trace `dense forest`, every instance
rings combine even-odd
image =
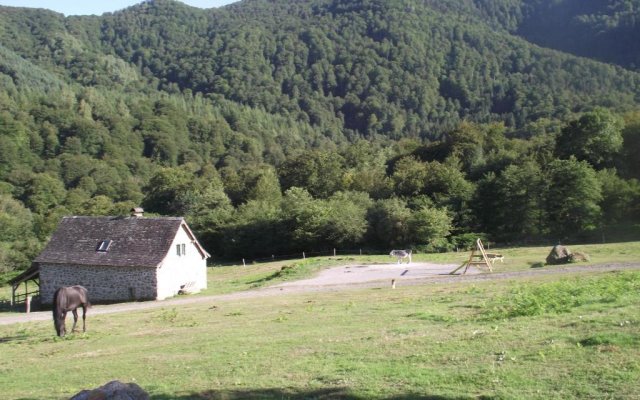
[[[634,71],[640,51],[635,40],[638,1],[446,0],[246,0],[218,9],[200,10],[172,0],[154,0],[101,16],[66,16],[45,10],[0,7],[0,272],[27,268],[63,215],[121,215],[141,204],[150,215],[184,216],[215,260],[339,248],[413,248],[419,251],[437,251],[465,247],[477,235],[503,243],[579,240],[640,219],[640,74]]]
[[[637,39],[640,35],[640,0],[565,0],[559,1],[537,0],[474,0],[482,16],[493,23],[534,43],[578,55],[620,65],[633,70],[640,70],[640,43]]]

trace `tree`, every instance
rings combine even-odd
[[[11,242],[25,238],[30,236],[33,222],[31,211],[25,207],[22,203],[14,199],[9,196],[0,194],[0,225],[3,229],[0,229],[0,242]]]
[[[163,215],[180,216],[187,218],[194,229],[199,232],[212,234],[229,220],[232,209],[231,202],[225,193],[219,176],[214,168],[204,168],[198,171],[193,171],[188,164],[181,167],[162,168],[151,178],[143,204],[148,211],[155,212]]]
[[[562,238],[587,232],[596,228],[600,222],[601,212],[600,203],[602,199],[602,192],[600,183],[594,170],[586,161],[579,161],[572,157],[567,160],[556,160],[551,163],[546,174],[549,187],[547,198],[547,207],[548,222],[552,233]]]
[[[428,207],[422,207],[411,214],[410,223],[411,238],[414,244],[425,247],[430,250],[437,250],[446,240],[452,229],[452,219],[445,209],[440,209]]]
[[[406,201],[398,198],[378,200],[369,211],[367,218],[369,222],[369,240],[377,246],[385,248],[402,248],[406,247],[412,242],[411,238],[410,229],[411,210],[407,206]]]
[[[282,187],[285,190],[294,187],[306,188],[311,195],[320,198],[327,198],[341,188],[343,171],[342,169],[343,161],[341,156],[334,152],[311,150],[289,159],[283,164],[279,170],[279,174]]]
[[[637,156],[640,154],[640,112],[630,113],[625,116],[625,127],[623,131],[624,147],[623,152],[624,160],[621,171],[623,176],[640,179],[640,157]]]
[[[614,165],[615,156],[619,154],[622,149],[623,140],[622,131],[624,124],[622,118],[605,109],[600,108],[585,114],[578,119],[570,122],[561,132],[557,139],[556,152],[559,157],[566,159],[573,155],[579,160],[584,160],[590,163],[595,168],[601,168]]]
[[[322,232],[327,218],[327,210],[318,200],[314,199],[306,189],[293,187],[285,192],[282,204],[283,218],[290,233],[293,246],[297,250],[313,249],[323,242]]]
[[[24,199],[24,203],[33,211],[39,214],[45,214],[50,210],[63,203],[66,195],[66,191],[62,182],[48,174],[44,173],[32,175],[32,177],[25,188]]]
[[[226,257],[234,256],[238,257],[267,256],[278,254],[287,254],[292,251],[292,243],[290,233],[285,224],[280,206],[261,200],[250,200],[237,208],[233,220],[221,227],[222,235],[222,246],[219,253]]]
[[[613,225],[628,220],[635,221],[640,214],[640,184],[636,179],[625,180],[619,177],[615,169],[605,169],[597,172],[598,179],[602,187],[602,194],[603,198],[601,204],[603,216],[603,223],[606,225]]]
[[[428,175],[429,172],[425,163],[419,161],[413,156],[402,157],[395,165],[391,178],[394,184],[394,190],[397,195],[402,196],[414,196],[423,192]]]
[[[487,232],[491,234],[498,240],[508,241],[538,237],[544,233],[546,228],[545,207],[546,185],[542,171],[536,163],[530,161],[519,165],[510,165],[498,175],[488,173],[479,183],[475,202],[477,206],[475,210]]]
[[[473,217],[467,203],[472,199],[475,192],[475,185],[471,182],[467,181],[463,172],[458,168],[454,158],[448,158],[445,163],[434,161],[426,163],[426,178],[424,184],[424,193],[431,197],[437,207],[445,207],[451,212],[455,222],[458,227],[466,227],[473,224]]]
[[[368,208],[371,204],[371,200],[366,193],[346,192],[337,192],[323,204],[328,210],[326,216],[327,217],[322,236],[326,240],[328,245],[342,248],[354,245],[361,242],[367,230],[368,225],[366,217]]]

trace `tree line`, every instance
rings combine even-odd
[[[348,142],[307,142],[316,131],[309,125],[296,125],[257,110],[235,106],[215,107],[203,99],[174,95],[158,100],[126,95],[114,100],[86,88],[78,93],[60,92],[53,96],[7,98],[0,113],[0,219],[3,225],[0,258],[4,271],[27,266],[64,215],[122,215],[140,204],[152,215],[184,216],[207,248],[217,258],[255,257],[334,248],[413,248],[420,251],[440,251],[463,247],[479,235],[502,242],[576,239],[595,230],[638,219],[640,192],[637,156],[640,147],[640,112],[619,114],[600,107],[565,122],[541,119],[515,131],[500,123],[482,124],[464,121],[435,141],[406,138],[399,141],[359,139]],[[282,128],[299,139],[270,151]]]
[[[640,129],[638,73],[540,48],[510,34],[520,22],[520,2],[388,1],[370,0],[246,1],[218,10],[201,11],[169,0],[156,0],[100,17],[68,17],[40,10],[0,7],[0,271],[25,269],[38,253],[63,215],[123,215],[141,204],[150,215],[184,216],[214,258],[256,257],[335,248],[413,248],[420,251],[439,251],[464,247],[478,236],[505,243],[575,239],[623,223],[638,222]],[[492,24],[506,24],[511,17],[514,27],[496,32]]]

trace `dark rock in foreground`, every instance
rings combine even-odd
[[[119,381],[111,381],[103,386],[92,390],[83,390],[72,397],[70,400],[149,400],[149,396],[141,387],[134,383],[123,383]]]

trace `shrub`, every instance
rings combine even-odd
[[[518,286],[506,294],[495,298],[488,303],[481,315],[481,319],[497,320],[525,316],[534,316],[546,314],[556,314],[569,312],[573,309],[586,304],[596,303],[610,303],[618,300],[628,294],[640,290],[640,273],[633,271],[592,278],[577,278],[571,281],[553,282],[539,285],[534,287],[530,286]]]

